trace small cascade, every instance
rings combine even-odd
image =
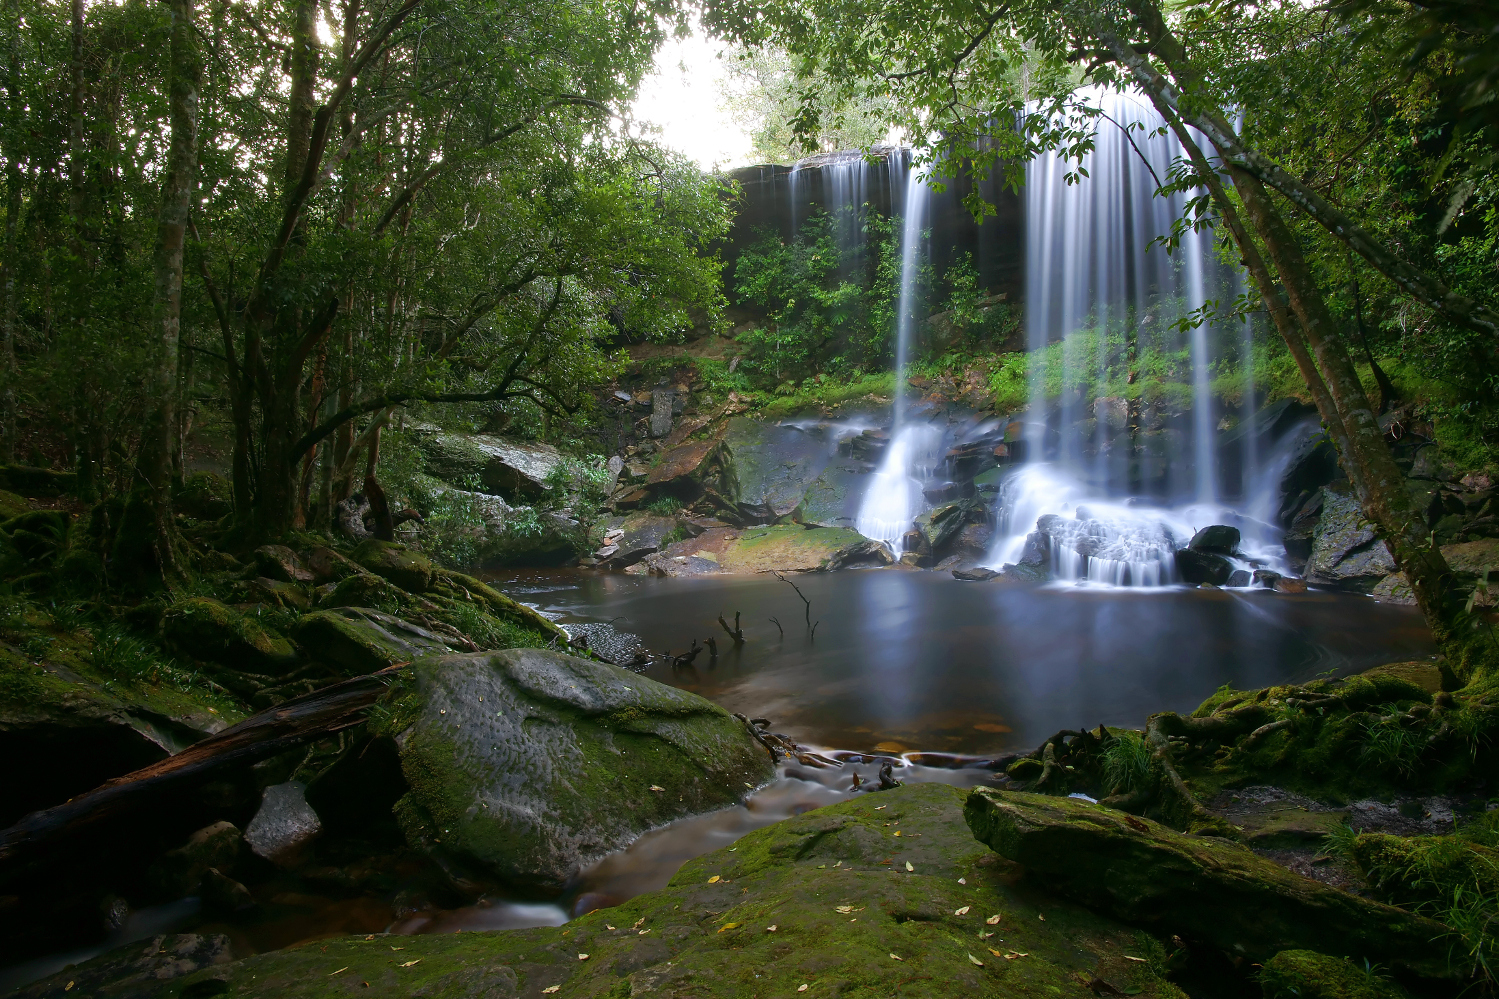
[[[907,369],[916,328],[917,310],[917,281],[928,189],[925,175],[914,169],[908,169],[902,208],[900,283],[898,299],[892,423],[889,444],[879,468],[863,498],[855,528],[866,537],[889,544],[897,557],[903,553],[902,539],[925,504],[921,486],[936,464],[940,434],[930,427],[907,424]]]

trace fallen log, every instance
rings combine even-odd
[[[364,721],[363,712],[377,701],[391,679],[409,664],[400,664],[363,676],[352,678],[276,705],[156,763],[117,778],[54,807],[33,812],[0,833],[0,868],[13,869],[17,864],[61,838],[80,833],[100,823],[135,810],[163,796],[211,779],[230,768],[247,766]]]

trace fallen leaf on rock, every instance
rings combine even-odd
[[[864,907],[855,907],[851,905],[842,905],[836,907],[836,911],[843,914],[849,914],[858,911],[863,911]]]
[[[717,932],[721,933],[738,928],[741,924],[737,922],[730,922],[721,927]]]
[[[986,924],[991,925],[996,925],[1002,920],[1002,914],[995,914],[985,920]]]
[[[1128,955],[1123,955],[1125,960],[1134,962],[1147,963],[1147,959]]]
[[[889,954],[890,958],[898,961],[902,961],[904,960],[893,952]]]
[[[1012,960],[1029,956],[1027,952],[1011,952],[1003,955],[1006,960]]]
[[[578,956],[579,961],[584,961],[588,960],[590,955],[586,953],[579,953]]]
[[[914,872],[914,867],[908,860],[905,864],[905,869],[909,872]]]
[[[767,932],[777,932],[778,927],[775,923],[767,927]]]
[[[966,878],[959,878],[957,883],[961,885],[966,885]]]
[[[806,984],[803,984],[798,987],[797,992],[805,992],[810,987]]]
[[[348,970],[347,966],[344,967],[336,970],[336,971],[329,973],[329,977],[336,975]]]
[[[969,961],[974,965],[980,967],[984,966],[982,961],[970,953],[967,956]]]
[[[966,905],[955,910],[953,914],[956,916],[961,916],[965,915],[970,911],[971,907]]]
[[[898,837],[902,835],[901,831],[898,830],[893,833],[893,836]]]
[[[606,929],[609,930],[616,930],[616,927],[606,924]]]
[[[552,994],[560,991],[560,985],[553,985],[541,990],[543,994]]]
[[[986,940],[995,936],[995,932],[987,932],[981,931],[977,934],[977,938],[981,940]]]
[[[719,882],[721,880],[721,876],[715,875],[708,879],[707,883],[711,884]]]
[[[413,966],[418,963],[420,963],[421,959],[414,959],[414,960],[406,962],[400,965],[400,967],[405,968]]]
[[[1038,920],[1044,921],[1046,917],[1042,914],[1038,914]]]
[[[631,927],[638,929],[645,921],[646,917],[642,917]]]

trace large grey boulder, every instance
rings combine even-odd
[[[563,460],[561,453],[551,445],[516,441],[492,435],[452,433],[427,428],[418,430],[417,441],[423,456],[424,471],[435,478],[461,487],[476,482],[484,491],[502,496],[514,503],[541,497],[548,490],[547,478]]]
[[[833,457],[828,443],[796,427],[773,425],[743,417],[734,417],[729,422],[723,443],[725,463],[734,486],[733,498],[743,514],[752,521],[768,523],[792,513],[801,503],[810,485],[816,480]]]
[[[808,484],[800,503],[792,515],[792,519],[808,526],[854,528],[874,466],[852,459],[840,458],[827,465],[815,479]]]
[[[305,799],[305,786],[296,780],[264,788],[261,805],[245,830],[244,839],[255,854],[280,866],[293,867],[305,854],[306,849],[322,832],[321,820]]]
[[[734,716],[703,698],[608,665],[534,648],[420,659],[392,692],[375,725],[396,738],[409,790],[395,808],[408,842],[461,875],[554,893],[587,865],[672,819],[734,805],[747,790],[770,779],[774,770],[768,753]]]
[[[1365,592],[1396,571],[1395,563],[1384,542],[1377,537],[1374,525],[1365,519],[1357,501],[1347,492],[1331,486],[1323,490],[1322,510],[1313,536],[1311,553],[1302,574],[1308,582]]]

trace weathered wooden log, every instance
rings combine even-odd
[[[389,681],[409,664],[398,664],[371,674],[352,678],[276,705],[152,765],[111,780],[60,805],[29,814],[9,828],[0,831],[0,879],[11,868],[61,838],[80,833],[104,821],[132,811],[169,794],[200,784],[230,768],[246,766],[362,722],[364,713],[384,692]]]

